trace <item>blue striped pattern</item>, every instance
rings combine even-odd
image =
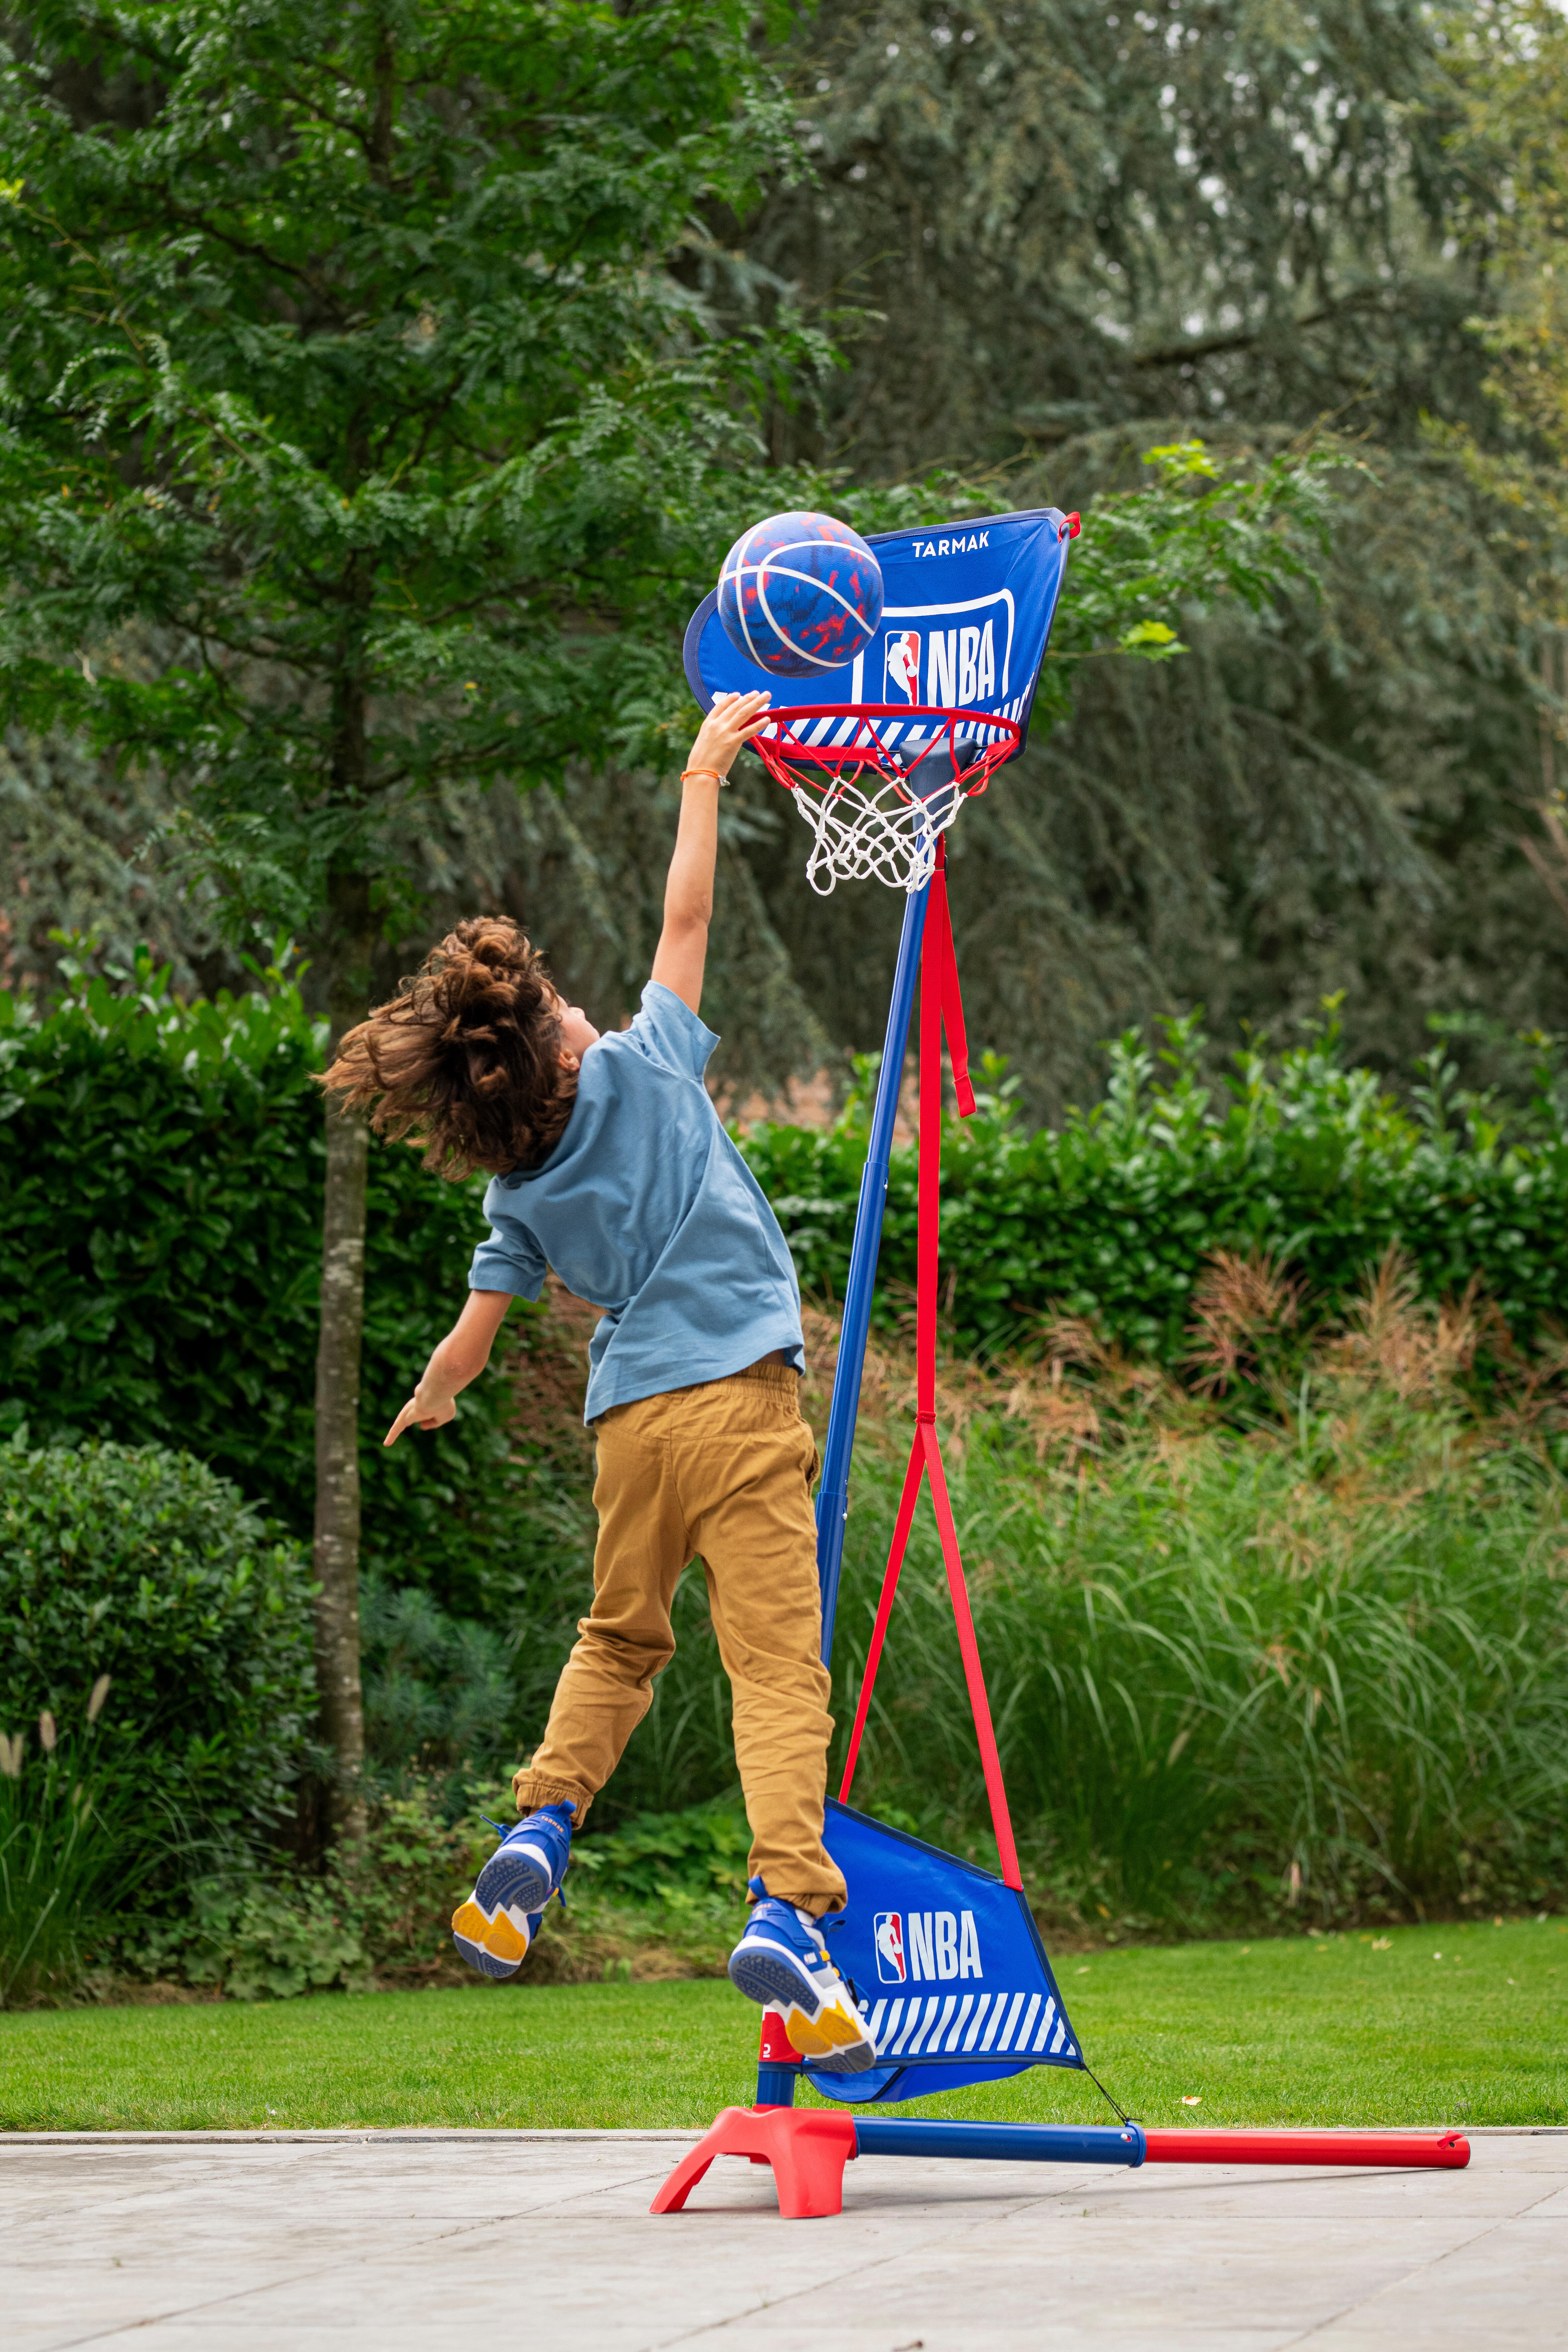
[[[1046,2058],[1069,2062],[1080,2057],[1065,2020],[1050,1992],[1017,1991],[901,1995],[860,2004],[881,2060],[975,2054]]]

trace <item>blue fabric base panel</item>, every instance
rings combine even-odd
[[[1082,2069],[1085,2061],[1025,1896],[991,1874],[830,1800],[826,1809],[826,1843],[847,1879],[851,1898],[839,1922],[826,1927],[827,1949],[852,1986],[878,2043],[881,2063],[856,2076],[834,2075],[804,2069],[814,2088],[839,2104],[888,2104],[1011,2077],[1040,2064]]]

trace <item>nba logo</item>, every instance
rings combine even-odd
[[[890,702],[900,698],[912,706],[920,702],[919,684],[921,635],[918,630],[907,629],[889,633],[886,645],[885,660],[885,698]],[[896,1923],[898,1915],[885,1915]],[[898,1980],[902,1981],[901,1964]]]
[[[907,1977],[901,1915],[896,1912],[882,1912],[874,1916],[874,1937],[879,1976],[882,1982],[902,1984]]]

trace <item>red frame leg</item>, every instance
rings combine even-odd
[[[726,2108],[695,2147],[683,2158],[661,2187],[649,2210],[654,2214],[680,2210],[717,2156],[731,2155],[770,2164],[773,2169],[781,2216],[790,2219],[827,2217],[841,2212],[843,2168],[857,2154],[854,2118],[832,2112],[773,2108]]]
[[[1397,2168],[1464,2168],[1469,2161],[1469,2145],[1461,2130],[1426,2135],[1405,2132],[1315,2131],[1308,2129],[1265,2130],[1182,2128],[1147,2131],[1145,2163],[1363,2165]]]

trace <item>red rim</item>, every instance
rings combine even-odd
[[[935,751],[947,751],[954,770],[952,786],[970,797],[985,789],[995,768],[1016,750],[1021,735],[1021,724],[1004,716],[928,706],[861,703],[828,706],[787,706],[770,712],[771,730],[752,739],[752,745],[778,782],[792,791],[804,782],[826,790],[830,783],[849,782],[868,765],[900,788]],[[875,721],[933,722],[931,735],[907,769],[897,757],[904,730],[895,743],[884,743]],[[802,741],[801,731],[823,721],[836,722],[836,732],[847,719],[858,722],[848,742]],[[960,748],[955,738],[960,724],[981,725],[998,740]],[[828,772],[822,776],[798,772],[815,769]]]

